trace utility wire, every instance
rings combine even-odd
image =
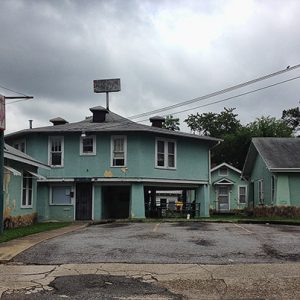
[[[158,109],[154,110],[148,112],[135,115],[127,118],[129,119],[135,119],[161,112],[175,108],[183,106],[197,102],[205,100],[209,98],[229,92],[261,81],[271,78],[296,69],[300,67],[300,64],[297,64],[297,65],[272,73],[265,75],[261,77],[232,86],[215,92],[211,93],[189,100],[172,105]]]
[[[24,94],[13,90],[2,85],[0,85],[0,88],[3,88],[4,89],[12,92],[23,96],[28,96]]]
[[[212,102],[191,108],[172,113],[172,115],[174,115],[189,111],[198,108],[207,106],[223,102],[243,96],[247,95],[263,90],[276,86],[295,80],[300,78],[300,76],[298,76],[272,84],[246,92],[242,93],[229,97]],[[103,125],[102,129],[110,129],[116,127],[129,125],[133,123],[141,123],[147,121],[148,121],[148,119],[144,119],[144,120],[137,121],[125,120],[127,121],[122,121],[116,124],[104,126]],[[169,115],[171,113],[164,115],[165,116]]]

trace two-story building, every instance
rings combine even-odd
[[[195,203],[201,203],[200,215],[209,216],[210,149],[220,141],[214,138],[179,132],[171,131],[160,127],[164,119],[157,117],[151,118],[152,126],[142,125],[120,116],[102,107],[98,106],[90,109],[93,115],[79,122],[69,123],[61,118],[55,118],[51,120],[52,126],[26,129],[10,134],[5,137],[7,143],[40,161],[51,166],[50,170],[38,169],[41,176],[38,181],[36,204],[39,220],[98,220],[110,218],[145,218],[145,212],[155,200],[155,190],[195,190]]]

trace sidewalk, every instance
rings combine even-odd
[[[6,263],[25,250],[39,243],[52,238],[84,228],[88,226],[88,223],[77,223],[61,228],[43,232],[30,235],[17,239],[2,243],[0,243],[0,263]]]

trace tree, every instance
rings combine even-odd
[[[240,121],[236,118],[238,115],[234,113],[235,108],[224,108],[224,111],[218,114],[210,112],[201,114],[197,113],[196,115],[189,115],[185,121],[190,128],[192,132],[202,135],[217,137],[221,137],[227,134],[236,132],[241,126]]]
[[[295,131],[296,131],[299,129],[300,121],[300,114],[299,107],[294,107],[296,108],[291,108],[287,110],[283,110],[281,119],[291,128]]]
[[[277,119],[273,117],[267,116],[268,117],[261,116],[263,117],[258,118],[253,122],[248,124],[247,127],[249,128],[252,137],[288,137],[292,136],[293,130],[292,128],[288,126],[286,122],[281,119]]]
[[[166,116],[165,122],[163,124],[163,128],[174,131],[179,131],[180,129],[180,125],[179,118],[175,118],[171,115],[167,115],[169,116]]]

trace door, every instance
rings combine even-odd
[[[92,218],[92,183],[76,183],[76,214],[75,219],[78,220],[91,220]]]
[[[219,211],[229,211],[229,187],[227,186],[219,186],[218,189],[218,203]]]

